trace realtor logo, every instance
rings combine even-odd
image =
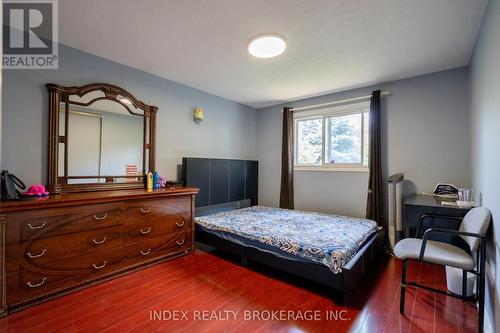
[[[5,0],[3,3],[3,68],[10,69],[57,69],[58,65],[58,47],[57,4],[57,0],[33,1]]]

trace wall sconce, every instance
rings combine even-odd
[[[200,123],[204,118],[204,109],[202,108],[196,107],[194,110],[193,114],[193,118],[196,123]]]

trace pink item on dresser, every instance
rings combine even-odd
[[[158,182],[162,188],[166,186],[166,181],[167,181],[165,176],[159,176],[159,178]]]
[[[27,192],[23,193],[23,195],[30,196],[45,196],[49,194],[48,190],[47,192],[44,185],[38,184],[34,184],[28,188]]]

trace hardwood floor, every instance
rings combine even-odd
[[[401,263],[396,259],[383,255],[353,296],[350,306],[342,306],[333,301],[330,292],[321,287],[255,264],[250,264],[249,268],[238,265],[235,258],[196,250],[194,254],[167,262],[103,283],[10,315],[0,320],[0,332],[171,332],[404,332],[475,332],[477,328],[477,312],[473,304],[423,290],[408,288],[406,300],[406,316],[399,315],[399,296]],[[427,264],[422,266],[410,263],[408,273],[409,280],[417,280],[441,288],[445,286],[444,272],[441,268]],[[254,313],[264,317],[274,313],[295,316],[314,314],[315,309],[322,320],[302,320],[296,317],[289,320],[257,320],[245,320],[245,314]],[[177,315],[179,320],[151,320],[151,311],[157,311],[168,319],[168,315]]]

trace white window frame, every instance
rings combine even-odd
[[[361,172],[368,172],[369,170],[368,166],[363,164],[364,144],[365,146],[364,128],[369,124],[365,124],[364,113],[369,111],[370,101],[364,102],[324,108],[309,111],[297,112],[293,114],[294,126],[294,171],[328,171]],[[349,115],[351,114],[361,114],[361,163],[326,163],[326,117]],[[322,157],[321,164],[300,164],[297,162],[298,158],[298,137],[297,133],[299,121],[308,120],[312,120],[315,119],[322,119]]]

